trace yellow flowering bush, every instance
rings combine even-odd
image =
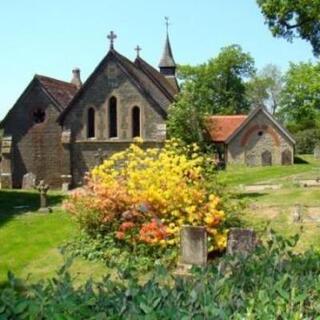
[[[209,237],[210,250],[223,250],[226,245],[226,230],[221,226],[225,219],[225,214],[221,207],[220,198],[208,192],[204,184],[203,166],[208,159],[199,154],[197,145],[182,148],[177,140],[166,141],[164,148],[151,148],[144,150],[139,140],[134,143],[126,150],[116,153],[92,170],[87,183],[82,191],[71,196],[66,205],[67,209],[77,217],[83,227],[91,232],[113,232],[116,239],[136,244],[141,243],[165,247],[178,245],[181,225],[206,226]]]

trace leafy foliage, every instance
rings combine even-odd
[[[306,129],[301,131],[300,131],[295,134],[296,146],[296,152],[299,154],[312,154],[314,151],[315,146],[320,143],[320,129]]]
[[[320,120],[320,98],[319,94],[320,90],[320,63],[314,65],[309,62],[307,63],[299,63],[297,64],[291,63],[288,71],[285,76],[285,84],[281,94],[281,107],[278,113],[279,117],[287,124],[291,132],[295,133],[302,130],[315,128],[319,128]]]
[[[140,147],[138,142],[130,146],[127,150],[115,154],[109,158],[101,165],[93,169],[86,185],[83,189],[74,192],[65,204],[65,208],[74,216],[83,230],[95,240],[99,234],[103,242],[110,241],[107,245],[102,244],[102,248],[116,248],[120,255],[120,249],[133,253],[145,253],[144,256],[152,256],[151,251],[163,252],[165,248],[178,248],[181,226],[186,224],[205,226],[209,235],[210,250],[223,250],[226,245],[226,238],[227,234],[225,220],[226,216],[221,198],[214,193],[215,186],[213,174],[208,182],[207,177],[214,166],[210,158],[200,154],[198,145],[184,146],[175,141],[167,141],[163,149],[152,148],[144,150]],[[109,259],[108,253],[104,251],[105,260]]]
[[[180,94],[176,103],[172,105],[169,111],[168,129],[171,136],[178,138],[187,143],[199,143],[201,147],[207,143],[203,134],[204,130],[204,119],[206,115],[219,114],[230,114],[245,113],[249,110],[249,106],[245,92],[246,89],[244,80],[252,76],[255,72],[254,65],[254,61],[250,54],[244,52],[239,45],[232,45],[222,49],[218,56],[201,65],[193,66],[188,65],[179,67],[179,77],[182,82],[182,89]]]
[[[295,37],[299,37],[311,43],[314,54],[318,56],[320,53],[320,0],[297,0],[293,1],[289,0],[256,0],[259,6],[273,35],[278,37],[282,37],[290,41],[292,41]]]
[[[50,280],[28,285],[16,279],[9,273],[9,284],[0,294],[0,319],[155,319],[317,319],[320,312],[320,281],[319,276],[320,254],[312,250],[302,255],[294,254],[292,250],[299,237],[294,237],[286,240],[272,233],[266,245],[259,247],[255,253],[247,257],[237,256],[223,258],[220,262],[199,270],[195,269],[192,276],[184,277],[170,275],[163,267],[157,267],[151,278],[143,282],[129,272],[120,272],[118,281],[108,276],[100,282],[94,283],[90,279],[84,286],[75,286],[67,271],[68,264],[59,270],[56,277]]]
[[[282,90],[283,84],[283,78],[280,69],[274,65],[270,64],[265,66],[262,70],[255,75],[246,83],[247,89],[247,94],[249,102],[252,108],[259,106],[264,106],[268,108],[273,115],[275,113],[279,105],[280,95]]]

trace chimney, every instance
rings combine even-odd
[[[78,68],[76,68],[72,70],[73,77],[72,78],[71,83],[75,85],[79,89],[82,85],[82,83],[80,75],[80,69]]]

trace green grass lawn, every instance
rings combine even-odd
[[[52,275],[63,263],[63,257],[60,253],[58,248],[69,239],[73,237],[78,231],[76,223],[58,206],[64,197],[60,194],[51,192],[49,196],[49,203],[54,209],[53,213],[49,214],[37,213],[39,196],[37,192],[15,191],[8,191],[0,190],[0,283],[5,281],[7,277],[7,272],[10,270],[20,277],[29,277],[30,280],[35,280]],[[81,280],[90,276],[97,277],[102,275],[106,268],[102,265],[85,261],[81,259],[76,259],[70,271]]]
[[[313,177],[320,176],[320,161],[316,161],[313,156],[309,155],[304,155],[299,158],[301,163],[297,163],[291,166],[279,166],[257,167],[251,167],[232,165],[227,168],[227,170],[223,171],[219,174],[220,179],[228,185],[235,186],[253,184],[264,182],[268,182],[275,183],[282,182],[289,178],[308,178]]]
[[[235,201],[242,200],[247,204],[247,208],[241,218],[247,226],[252,227],[259,232],[262,237],[266,236],[266,228],[272,228],[280,234],[287,236],[293,235],[299,233],[301,237],[297,249],[298,251],[305,250],[313,246],[320,250],[320,188],[305,188],[298,185],[296,180],[303,179],[314,179],[320,176],[320,161],[316,161],[313,156],[304,155],[300,157],[301,162],[290,166],[257,167],[253,168],[234,166],[229,167],[226,171],[219,173],[219,178],[227,184],[234,192],[234,197]],[[263,183],[280,184],[282,187],[278,190],[265,190],[258,192],[245,192],[243,187],[247,185],[258,184],[265,184]],[[293,223],[293,208],[296,203],[305,206],[305,219],[300,223]],[[308,207],[319,207],[319,222],[308,219]]]
[[[39,194],[34,191],[0,190],[0,284],[6,280],[8,270],[12,271],[19,277],[27,278],[31,281],[44,278],[52,275],[63,263],[64,258],[59,251],[59,247],[78,233],[77,224],[60,208],[64,196],[59,192],[49,192],[49,204],[54,209],[52,214],[42,214],[37,212],[39,205]],[[233,166],[219,173],[218,177],[234,190],[234,201],[243,200],[248,204],[248,208],[242,217],[246,224],[261,232],[267,224],[280,233],[287,236],[296,233],[301,233],[301,239],[298,250],[306,250],[312,245],[320,249],[320,223],[307,221],[297,224],[292,222],[292,206],[297,203],[307,206],[320,207],[320,188],[308,188],[298,187],[294,180],[313,178],[320,176],[320,161],[315,161],[312,156],[303,156],[301,163],[290,166],[281,166],[250,168]],[[105,265],[86,261],[81,259],[76,259],[70,271],[80,282],[91,276],[97,279],[107,272]],[[238,186],[243,185],[264,183],[266,182],[282,184],[282,188],[274,191],[268,190],[262,192],[246,193]]]

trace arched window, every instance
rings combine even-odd
[[[92,107],[88,109],[87,120],[87,136],[88,138],[92,138],[95,137],[95,111]]]
[[[132,137],[140,137],[140,108],[137,106],[136,106],[132,108]]]
[[[111,97],[109,101],[109,136],[110,138],[119,136],[118,135],[117,130],[117,100],[115,97]]]

